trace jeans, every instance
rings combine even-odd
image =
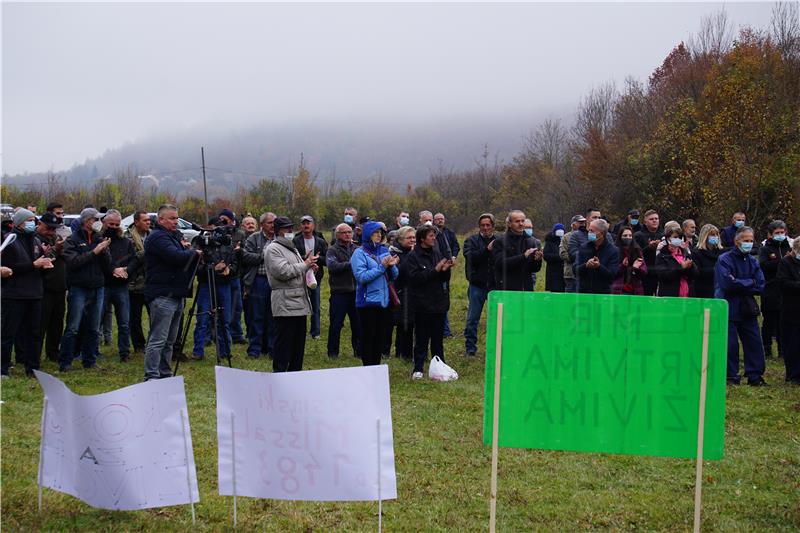
[[[142,328],[143,310],[148,308],[144,300],[144,294],[140,292],[131,292],[129,294],[129,321],[131,340],[134,351],[144,351],[146,343],[146,339]]]
[[[319,337],[321,333],[320,316],[320,300],[321,286],[319,283],[315,289],[308,289],[309,297],[311,302],[312,310],[310,328],[310,333],[311,337]]]
[[[24,364],[27,373],[40,368],[41,336],[42,299],[2,299],[2,323],[0,327],[2,358],[2,375],[8,375],[11,362],[12,347],[16,349],[16,360]]]
[[[84,367],[90,367],[95,364],[99,343],[99,330],[103,313],[104,293],[104,287],[94,288],[71,287],[68,292],[67,301],[67,314],[65,331],[62,337],[59,355],[59,364],[61,368],[69,368],[76,354],[76,346],[80,344]],[[85,320],[84,339],[78,338],[78,332],[83,318]]]
[[[104,306],[99,335],[105,345],[110,345],[113,339],[112,335],[113,327],[112,321],[113,321],[111,308],[104,302]],[[106,287],[106,292],[109,290]]]
[[[271,309],[271,290],[267,276],[256,275],[248,295],[247,302],[248,313],[250,317],[247,332],[249,341],[247,354],[252,357],[258,357],[262,354],[273,354],[276,330]]]
[[[57,362],[58,360],[59,347],[64,329],[64,321],[66,310],[66,291],[46,291],[45,289],[42,300],[41,338],[45,347],[44,351],[47,358],[52,361]]]
[[[197,293],[197,315],[194,333],[194,339],[193,356],[198,357],[204,357],[205,340],[212,322],[211,314],[212,310],[211,295],[208,282],[199,282],[199,287]],[[217,306],[221,308],[221,316],[217,317],[216,323],[217,341],[219,345],[217,356],[226,358],[231,354],[229,328],[231,321],[231,297],[232,293],[229,284],[216,284]]]
[[[149,335],[144,358],[144,380],[166,378],[172,376],[171,364],[173,348],[179,331],[183,307],[183,299],[160,296],[149,303],[150,326]]]
[[[245,336],[242,327],[241,322],[243,307],[243,302],[241,286],[241,281],[238,277],[230,280],[230,298],[231,300],[229,320],[229,329],[230,335],[234,341],[241,342],[245,341]]]
[[[127,358],[130,353],[130,341],[129,318],[130,307],[129,298],[129,294],[127,285],[120,285],[118,286],[106,286],[104,292],[104,308],[106,312],[110,312],[113,304],[117,325],[118,343],[118,350],[120,358]]]
[[[445,313],[444,317],[443,332],[443,336],[446,337],[451,337],[452,333],[450,328],[449,317],[449,312]]]
[[[274,317],[277,332],[276,333],[275,346],[273,356],[273,372],[301,371],[302,369],[306,337],[306,315],[301,316],[279,317]]]
[[[759,381],[762,377],[765,370],[765,357],[759,331],[757,317],[738,321],[729,321],[728,336],[728,347],[727,378],[736,382],[739,382],[739,339],[741,339],[744,356],[744,370],[749,382]]]
[[[421,313],[419,312],[415,314],[415,332],[416,336],[414,348],[414,372],[423,372],[424,364],[427,359],[428,351],[428,346],[430,345],[431,356],[439,356],[444,362],[443,335],[443,329],[444,313]]]
[[[355,304],[355,292],[347,293],[332,293],[329,302],[329,315],[330,325],[328,334],[327,349],[327,354],[334,357],[339,355],[341,330],[343,329],[345,317],[349,317],[351,330],[351,344],[353,351],[353,355],[359,356],[359,346],[361,334],[361,322]]]
[[[487,289],[470,284],[468,288],[468,309],[465,330],[464,330],[466,353],[477,353],[477,332],[483,308],[489,293]]]

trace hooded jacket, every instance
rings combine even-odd
[[[389,254],[389,249],[382,245],[376,245],[371,242],[371,235],[381,229],[381,225],[373,220],[364,224],[362,232],[362,245],[354,251],[350,261],[353,274],[357,283],[356,288],[356,308],[373,307],[388,307],[389,301],[389,294],[388,281],[397,279],[399,272],[394,264],[388,271],[381,263],[382,259]]]

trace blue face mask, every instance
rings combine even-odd
[[[36,225],[35,221],[26,221],[24,227],[24,231],[29,234],[35,232],[35,229]]]
[[[750,253],[753,247],[753,243],[749,242],[744,242],[740,243],[739,248],[741,252],[746,254]]]
[[[348,224],[352,224],[353,222],[353,216],[348,214],[344,215],[344,222]]]
[[[740,220],[736,220],[738,221],[735,221],[734,225],[736,228],[740,228],[744,226],[745,222],[746,221]]]
[[[681,238],[673,237],[675,238],[670,238],[670,244],[675,247],[679,247],[683,244],[683,240]]]
[[[773,235],[773,240],[774,240],[778,242],[782,242],[787,239],[785,234],[779,234],[777,235]]]
[[[409,218],[407,217],[401,217],[399,220],[400,225],[403,226],[407,226],[409,223]]]
[[[597,239],[597,234],[593,233],[589,232],[591,233],[588,233],[588,241],[591,242],[595,242]]]
[[[635,218],[631,218],[633,219],[630,219],[630,224],[633,226],[638,225],[639,221],[639,220]]]
[[[525,228],[524,230],[524,234],[529,237],[533,236],[533,232],[532,228]]]
[[[715,246],[719,245],[719,237],[715,236],[710,236],[708,239],[708,244],[712,245],[710,246]]]

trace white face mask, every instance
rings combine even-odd
[[[424,225],[427,226],[432,226],[432,224],[433,224],[431,220],[427,220],[429,221],[426,221]]]
[[[563,237],[564,235],[564,230],[563,230],[560,229],[555,231],[555,236],[559,237]]]
[[[97,232],[99,233],[102,229],[102,223],[100,220],[96,220],[92,225],[91,228],[93,232]]]
[[[286,232],[284,235],[285,238],[292,241],[295,235],[293,232]]]

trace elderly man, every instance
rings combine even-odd
[[[754,296],[763,293],[766,283],[764,274],[757,259],[751,255],[755,240],[752,228],[741,226],[734,237],[734,247],[720,256],[715,267],[715,297],[728,300],[728,351],[727,380],[729,384],[740,384],[739,365],[739,339],[741,339],[744,357],[744,369],[749,385],[758,386],[766,385],[763,376],[765,369],[765,355],[759,332],[758,318],[760,311]]]
[[[564,234],[559,247],[559,254],[563,262],[563,274],[565,286],[565,292],[569,293],[573,293],[577,292],[577,287],[573,267],[576,256],[570,254],[569,247],[573,233],[577,231],[586,231],[586,218],[582,215],[578,214],[573,216],[571,220],[571,231]]]
[[[685,239],[685,240],[690,247],[696,247],[698,243],[697,229],[696,222],[692,219],[687,219],[682,222],[681,226]]]
[[[536,247],[533,239],[525,235],[524,231],[525,213],[519,210],[511,210],[506,219],[507,231],[493,242],[493,256],[496,288],[500,290],[525,291],[534,291],[532,274],[541,270],[543,254],[541,249]]]
[[[66,278],[69,289],[67,301],[67,315],[65,331],[62,338],[59,356],[59,366],[61,372],[69,371],[79,344],[81,348],[84,369],[96,367],[96,356],[98,352],[99,330],[103,311],[105,276],[111,265],[111,257],[108,249],[112,241],[101,236],[102,225],[98,211],[93,208],[87,208],[81,211],[79,228],[65,241],[63,255],[66,265]],[[82,319],[86,321],[85,330],[86,339],[78,339],[78,333]]]
[[[267,269],[265,259],[265,251],[268,245],[272,243],[275,237],[273,226],[276,215],[270,211],[261,215],[260,220],[260,230],[249,237],[245,244],[242,255],[242,263],[244,267],[244,272],[242,276],[245,298],[245,304],[249,318],[247,329],[249,343],[247,353],[250,358],[259,358],[262,354],[270,356],[273,352],[275,335],[275,328],[271,308],[271,290],[267,274]]]
[[[25,365],[26,375],[33,376],[33,371],[39,368],[41,345],[41,327],[43,286],[42,281],[42,271],[53,267],[51,259],[42,255],[41,241],[36,237],[36,219],[34,213],[26,209],[19,209],[12,217],[13,231],[17,239],[3,251],[2,258],[5,267],[11,268],[13,275],[9,277],[3,277],[1,282],[2,308],[2,327],[0,343],[2,351],[2,378],[8,378],[11,361],[12,348],[16,346],[17,360]]]
[[[494,226],[495,218],[491,213],[483,213],[478,220],[478,232],[464,241],[465,272],[468,282],[468,309],[466,323],[464,332],[466,356],[475,356],[477,351],[477,341],[478,327],[483,308],[489,293],[494,287],[494,271],[492,259],[493,244],[495,240]]]
[[[124,237],[121,227],[121,215],[119,211],[111,208],[103,218],[103,237],[110,239],[109,249],[111,260],[110,269],[105,272],[104,305],[104,311],[110,312],[113,305],[117,326],[118,355],[121,362],[127,361],[130,354],[130,330],[129,326],[130,306],[128,287],[128,268],[135,259],[137,253],[131,240]]]
[[[244,233],[246,238],[254,234],[258,228],[258,224],[255,218],[251,216],[245,216],[241,222],[241,228]]]
[[[311,306],[305,280],[306,272],[310,269],[316,272],[318,256],[310,254],[303,260],[292,240],[294,223],[286,217],[277,217],[274,222],[275,240],[266,247],[266,257],[267,273],[272,290],[271,301],[272,312],[276,325],[276,336],[273,357],[273,372],[302,371],[307,322],[306,317],[311,314]]]
[[[171,362],[173,349],[179,330],[185,297],[190,296],[192,279],[196,260],[202,255],[202,250],[187,249],[188,243],[184,244],[181,233],[178,229],[178,211],[175,206],[167,204],[161,206],[158,211],[156,227],[147,239],[145,245],[146,276],[145,287],[145,301],[149,304],[150,331],[146,348],[144,366],[146,380],[172,377]]]
[[[133,222],[128,228],[125,233],[126,238],[130,239],[134,248],[134,263],[129,270],[128,282],[129,300],[129,318],[131,339],[134,353],[143,353],[146,345],[146,339],[144,335],[142,326],[143,312],[146,308],[144,294],[144,290],[146,274],[144,255],[144,244],[150,233],[150,217],[146,211],[138,210],[133,214]]]
[[[578,285],[578,293],[610,294],[613,280],[619,265],[619,253],[617,247],[608,240],[609,223],[602,219],[595,219],[589,225],[586,243],[580,248],[574,268]]]
[[[354,357],[360,357],[359,348],[359,340],[361,336],[361,326],[359,317],[356,307],[356,284],[350,262],[353,253],[357,247],[352,241],[353,230],[349,225],[342,223],[335,229],[336,242],[328,248],[326,255],[326,264],[329,270],[330,297],[329,304],[329,318],[330,324],[327,345],[327,353],[329,358],[336,359],[339,354],[341,331],[344,325],[345,317],[349,317],[351,332],[351,344]]]
[[[316,226],[313,217],[309,215],[304,215],[300,221],[301,230],[300,234],[296,235],[293,240],[295,246],[302,257],[309,255],[314,255],[319,257],[315,273],[316,287],[308,289],[312,305],[312,310],[310,330],[310,336],[315,340],[319,340],[321,332],[320,315],[320,306],[321,284],[324,274],[325,259],[328,246],[325,240],[316,234],[315,230]]]

